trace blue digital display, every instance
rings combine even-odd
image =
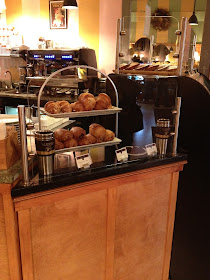
[[[64,59],[69,59],[69,60],[73,59],[73,56],[71,55],[62,55],[61,58]]]
[[[44,55],[45,59],[55,59],[55,55],[45,55],[45,57]]]
[[[32,56],[35,58],[40,58],[42,56],[40,55],[36,55],[36,54]]]

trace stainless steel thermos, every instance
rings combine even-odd
[[[35,134],[35,141],[37,154],[38,160],[38,165],[39,171],[41,175],[49,175],[53,174],[54,168],[54,162],[55,144],[55,140],[54,135],[52,131],[36,131]]]
[[[155,135],[156,139],[156,143],[158,154],[161,156],[165,156],[166,154],[167,149],[168,139],[170,136],[169,132],[170,130],[170,120],[168,119],[158,119],[157,122],[157,128],[160,128],[157,130],[156,131]]]

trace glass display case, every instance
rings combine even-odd
[[[118,33],[116,49],[116,58],[115,73],[155,75],[161,75],[170,76],[183,74],[187,70],[192,71],[194,64],[194,56],[195,52],[196,38],[186,18],[183,17],[180,22],[176,17],[170,15],[166,16],[154,16],[148,15],[140,16],[131,14],[131,16],[126,16],[118,20],[118,24],[117,31]]]

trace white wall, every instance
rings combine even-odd
[[[116,34],[117,28],[117,19],[122,17],[122,0],[100,0],[100,10],[99,37],[99,55],[98,68],[106,74],[110,73],[114,70],[115,66],[116,41],[117,33]]]

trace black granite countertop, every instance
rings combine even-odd
[[[72,188],[75,188],[74,184],[85,182],[98,179],[121,174],[136,171],[165,165],[178,162],[185,161],[188,157],[184,154],[179,154],[176,156],[167,156],[163,158],[159,158],[157,157],[153,158],[143,157],[136,158],[132,156],[128,158],[127,162],[117,162],[115,158],[114,162],[110,158],[105,160],[105,162],[98,162],[94,163],[91,167],[85,170],[79,170],[75,167],[70,169],[66,168],[56,170],[54,176],[46,176],[40,179],[38,174],[32,179],[29,186],[23,186],[22,181],[12,189],[12,197],[17,197],[40,192],[61,187],[72,185]],[[109,150],[108,153],[110,155],[113,153]]]

